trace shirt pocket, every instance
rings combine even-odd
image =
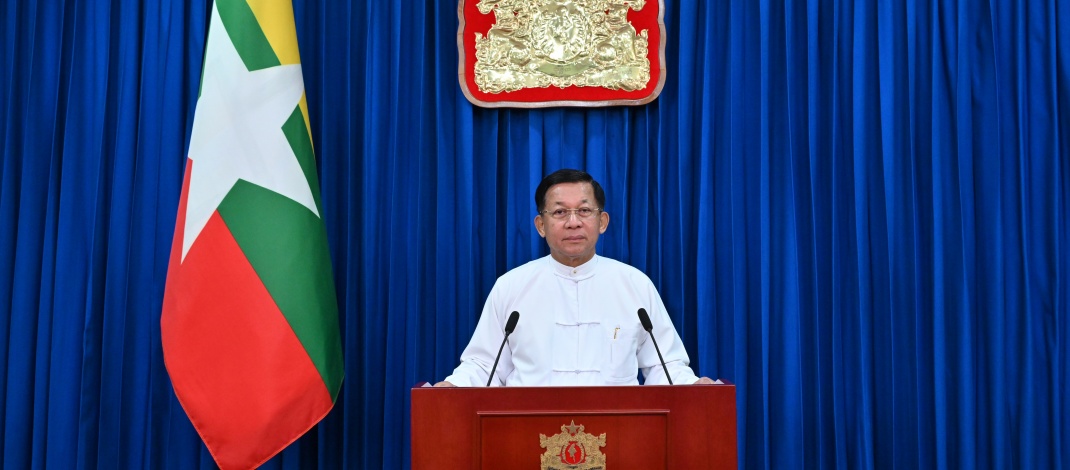
[[[607,381],[617,383],[625,381],[637,383],[638,367],[637,356],[638,330],[634,328],[622,327],[613,327],[610,331],[608,362],[603,369]]]

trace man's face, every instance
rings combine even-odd
[[[551,186],[546,193],[543,213],[535,217],[534,223],[540,235],[547,241],[553,258],[565,265],[577,266],[589,260],[594,256],[596,243],[599,236],[608,227],[609,217],[607,213],[600,211],[591,184],[585,183],[564,183]],[[585,218],[580,216],[578,209],[590,209],[594,211],[590,217]],[[550,215],[559,210],[567,211],[564,218],[556,218]]]

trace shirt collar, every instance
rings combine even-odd
[[[549,261],[554,273],[559,276],[576,281],[589,278],[594,275],[600,256],[594,255],[590,260],[576,267],[571,267],[563,264],[554,259],[552,256],[548,256]]]

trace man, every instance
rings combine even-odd
[[[470,343],[462,354],[460,366],[438,386],[485,386],[504,334],[504,327],[511,312],[520,312],[519,323],[502,353],[491,385],[503,386],[638,385],[637,371],[642,371],[646,384],[669,384],[654,345],[641,325],[637,312],[641,307],[648,312],[673,384],[714,383],[710,378],[696,376],[688,365],[689,359],[654,286],[647,276],[633,267],[595,254],[596,241],[609,224],[603,189],[588,173],[578,170],[565,169],[549,174],[538,187],[534,196],[538,212],[534,220],[535,227],[550,247],[550,256],[531,261],[508,272],[499,278],[490,293]]]

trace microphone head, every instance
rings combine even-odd
[[[638,315],[643,328],[645,330],[650,333],[652,329],[652,324],[647,312],[644,308],[638,308]]]
[[[519,317],[519,311],[513,311],[510,316],[507,322],[504,330],[506,335],[511,334],[514,330],[517,324]]]

